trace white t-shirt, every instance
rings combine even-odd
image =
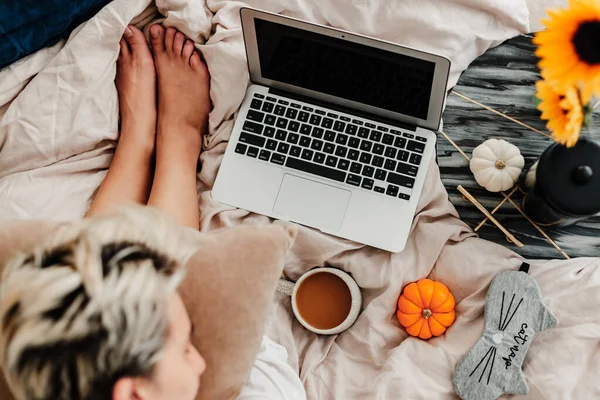
[[[241,391],[238,400],[306,400],[306,393],[298,375],[287,362],[287,350],[282,346],[274,342],[265,336],[263,339],[257,358],[247,381]]]

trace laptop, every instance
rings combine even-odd
[[[242,104],[212,192],[213,198],[219,202],[278,219],[308,226],[329,234],[393,252],[400,252],[405,246],[430,162],[435,153],[436,133],[440,126],[450,62],[443,57],[336,29],[249,8],[240,11],[251,82]]]

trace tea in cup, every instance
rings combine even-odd
[[[278,291],[291,296],[293,313],[299,322],[307,329],[315,333],[325,335],[338,334],[348,329],[357,320],[362,304],[362,297],[359,286],[350,275],[343,271],[334,268],[324,267],[311,270],[300,277],[296,283],[283,280],[279,280]]]

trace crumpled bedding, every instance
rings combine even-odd
[[[202,231],[247,223],[265,224],[272,222],[265,217],[219,204],[209,196],[237,111],[249,80],[238,14],[240,6],[247,5],[338,27],[441,54],[453,60],[449,86],[454,86],[460,74],[476,56],[504,40],[529,30],[531,18],[525,0],[384,0],[249,0],[247,4],[230,0],[156,0],[156,7],[147,8],[150,0],[115,0],[71,34],[70,39],[38,52],[0,71],[0,219],[28,218],[75,219],[83,216],[109,165],[118,136],[118,104],[114,80],[119,38],[129,20],[142,26],[163,15],[165,25],[174,25],[195,40],[206,59],[211,75],[211,96],[213,103],[198,182]],[[292,317],[289,298],[276,297],[274,314],[266,333],[288,349],[290,364],[298,370],[310,399],[455,399],[450,378],[456,362],[476,342],[483,326],[483,307],[487,287],[498,271],[518,268],[522,260],[509,249],[477,238],[459,218],[442,185],[437,165],[432,162],[406,249],[396,255],[302,228],[284,269],[288,279],[295,279],[313,266],[329,264],[350,272],[363,289],[363,311],[354,327],[339,336],[319,337],[304,330]],[[600,386],[596,381],[600,363],[600,259],[579,259],[567,261],[532,261],[531,274],[539,282],[545,302],[560,320],[558,327],[537,334],[523,366],[531,394],[514,398],[545,399],[600,399]],[[457,320],[444,336],[426,341],[408,337],[394,318],[396,300],[405,284],[426,276],[444,282],[457,299]]]

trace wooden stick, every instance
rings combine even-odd
[[[519,187],[518,183],[508,195],[508,197],[505,196],[503,199],[491,212],[492,215],[510,198]],[[489,220],[486,216],[481,222],[474,230],[476,232]]]
[[[570,259],[570,258],[555,241],[554,241],[542,230],[540,226],[528,217],[525,213],[512,199],[502,192],[505,197],[521,214],[525,218],[545,237],[547,241],[553,245],[566,259]]]
[[[465,159],[467,159],[467,161],[470,161],[470,157],[451,139],[445,132],[441,131],[440,131],[445,138],[453,145],[458,152],[462,154]]]
[[[521,248],[525,245],[521,242],[497,221],[495,217],[473,196],[460,184],[457,188],[462,194],[465,197],[477,207],[483,214],[503,232],[509,241]]]

